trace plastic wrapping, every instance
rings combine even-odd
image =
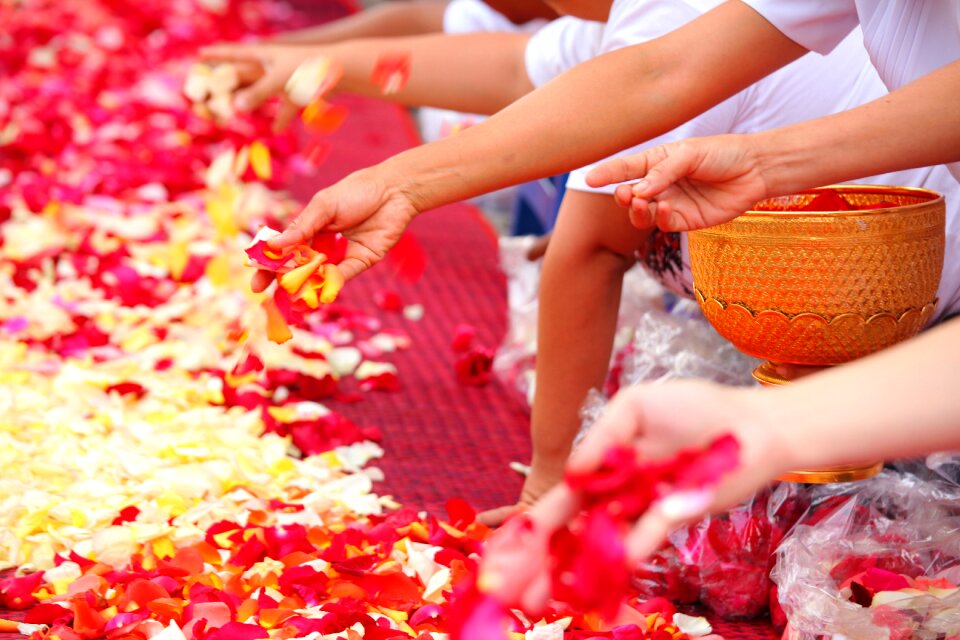
[[[641,315],[636,325],[632,347],[625,361],[620,380],[621,387],[642,382],[661,381],[680,378],[703,378],[730,385],[753,384],[751,373],[759,361],[741,353],[730,343],[718,334],[702,316],[696,303],[681,299],[668,311],[648,310]]]
[[[960,485],[960,453],[956,452],[940,452],[929,455],[925,460],[925,464],[929,470],[941,479],[954,485]]]
[[[773,577],[778,587],[780,603],[790,622],[789,638],[793,640],[940,640],[960,637],[960,591],[950,586],[960,584],[960,487],[887,471],[873,479],[849,485],[818,487],[813,506],[779,547]],[[863,588],[869,582],[880,587]]]
[[[756,385],[750,374],[760,361],[741,353],[730,343],[716,332],[702,316],[695,302],[678,298],[669,306],[663,309],[645,309],[637,316],[631,332],[632,341],[616,353],[611,374],[603,393],[594,391],[589,394],[581,410],[582,427],[576,441],[580,442],[589,428],[602,412],[607,400],[621,387],[639,383],[653,383],[682,378],[702,378],[729,385]]]
[[[672,532],[667,544],[640,565],[633,577],[633,585],[642,597],[664,597],[676,603],[687,604],[698,602],[715,614],[726,619],[747,619],[756,617],[766,612],[775,593],[769,575],[777,546],[810,504],[807,491],[802,485],[783,483],[759,492],[749,500],[722,515],[710,516],[699,522]]]
[[[538,296],[541,262],[528,260],[527,253],[535,239],[531,237],[509,237],[500,239],[500,251],[501,267],[507,277],[509,328],[494,360],[493,368],[498,377],[509,386],[518,390],[531,405],[535,386],[536,339],[538,314]],[[664,308],[664,291],[656,281],[639,266],[630,270],[624,277],[623,292],[614,351],[614,363],[620,356],[624,347],[630,344],[634,335],[634,328],[643,313]]]
[[[510,387],[517,389],[531,405],[534,390],[538,294],[541,262],[528,260],[526,255],[534,241],[535,237],[501,237],[500,242],[500,253],[501,267],[507,278],[508,310],[508,330],[494,358],[493,369],[496,375]]]

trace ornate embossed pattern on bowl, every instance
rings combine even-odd
[[[813,365],[832,365],[854,360],[917,334],[933,315],[943,261],[945,209],[943,196],[927,190],[893,187],[843,185],[831,187],[855,206],[889,202],[897,206],[883,209],[836,212],[796,212],[816,196],[818,190],[762,201],[752,210],[730,222],[690,234],[689,246],[695,291],[705,315],[718,332],[747,354],[777,362]]]

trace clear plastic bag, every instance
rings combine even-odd
[[[941,479],[954,485],[960,485],[960,453],[956,452],[939,452],[929,455],[925,460],[925,464],[929,470]]]
[[[634,318],[631,342],[616,353],[609,379],[603,393],[592,391],[588,396],[581,410],[582,426],[575,443],[579,443],[602,412],[608,399],[622,387],[640,383],[653,383],[682,378],[702,378],[729,385],[755,385],[751,373],[760,361],[741,353],[730,343],[717,333],[703,317],[696,302],[668,297],[670,304],[661,309],[645,309]]]
[[[710,516],[699,522],[677,530],[670,535],[668,543],[639,566],[633,577],[633,585],[643,597],[664,597],[674,602],[688,604],[698,602],[715,614],[729,620],[755,618],[767,611],[774,593],[769,574],[777,546],[809,505],[808,491],[801,485],[782,483],[759,492],[749,500],[721,515]]]
[[[536,239],[532,237],[501,237],[500,242],[500,257],[501,267],[507,278],[508,310],[508,330],[494,358],[493,371],[508,387],[516,389],[531,405],[535,386],[534,377],[538,307],[538,292],[540,277],[540,261],[530,261],[526,255]]]
[[[960,584],[960,488],[946,483],[921,479],[913,475],[886,471],[874,479],[848,485],[818,487],[812,507],[779,547],[773,577],[778,587],[780,604],[790,622],[791,640],[843,639],[848,640],[940,640],[960,637],[960,590],[945,587]],[[875,584],[892,585],[865,592],[863,585],[869,577]],[[918,590],[904,592],[899,580]],[[939,582],[940,586],[929,590],[930,580]]]
[[[669,311],[647,310],[640,316],[636,325],[631,353],[625,362],[620,382],[622,387],[643,382],[661,381],[680,378],[703,378],[730,385],[752,384],[751,372],[760,361],[741,353],[729,342],[717,333],[702,316],[695,302],[679,299]]]
[[[514,388],[531,404],[535,388],[535,374],[538,301],[541,261],[528,259],[527,254],[535,239],[531,237],[506,237],[500,239],[500,255],[501,267],[507,278],[508,308],[508,331],[494,359],[493,370],[509,387]],[[614,347],[614,362],[633,339],[636,325],[643,312],[664,309],[664,290],[653,278],[639,266],[628,271],[624,278],[617,332]]]

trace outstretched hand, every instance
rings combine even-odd
[[[681,451],[702,448],[721,435],[732,434],[740,444],[739,468],[725,475],[716,489],[670,495],[655,503],[634,525],[626,540],[627,560],[636,563],[653,553],[672,531],[709,513],[732,507],[772,480],[789,467],[788,452],[761,418],[765,413],[763,396],[754,391],[731,388],[703,381],[678,381],[656,386],[642,385],[623,389],[611,402],[568,462],[567,471],[586,475],[599,469],[611,448],[625,445],[635,447],[640,459],[660,459],[672,457]],[[521,603],[533,610],[543,606],[549,596],[549,565],[546,547],[552,533],[577,516],[582,506],[582,497],[564,482],[545,495],[523,516],[533,522],[525,539],[520,539],[515,526],[507,525],[509,535],[495,536],[484,555],[484,567],[488,573],[500,577],[487,586],[502,602]]]
[[[255,110],[270,98],[277,96],[281,98],[281,106],[274,125],[276,130],[282,130],[288,126],[303,105],[291,100],[286,91],[288,82],[300,65],[311,59],[322,57],[315,46],[251,44],[244,45],[221,44],[202,48],[199,55],[202,60],[213,63],[229,63],[235,65],[239,72],[241,87],[234,96],[234,106],[238,111],[249,112]]]
[[[346,256],[338,266],[345,280],[351,279],[380,261],[399,240],[408,225],[419,212],[409,197],[400,190],[392,189],[375,176],[376,167],[351,174],[336,184],[317,193],[303,210],[280,235],[269,240],[267,244],[271,249],[279,251],[300,244],[309,244],[319,232],[339,232],[348,240]],[[272,282],[274,273],[259,270],[251,283],[255,292],[263,291]]]
[[[639,179],[636,183],[619,185],[615,193],[617,203],[629,209],[630,221],[639,228],[658,227],[665,231],[691,231],[716,225],[731,220],[751,208],[758,201],[771,195],[748,136],[731,134],[689,140],[658,146],[641,153],[614,159],[596,166],[587,176],[587,183],[594,188]]]
[[[725,476],[715,490],[702,492],[698,499],[668,497],[655,503],[634,526],[627,540],[627,556],[635,562],[643,559],[657,549],[671,531],[706,515],[731,508],[787,470],[786,453],[775,434],[764,421],[766,397],[753,390],[740,389],[703,381],[678,381],[660,385],[642,385],[629,387],[616,395],[568,462],[568,471],[581,474],[592,472],[600,468],[608,451],[617,446],[634,446],[640,459],[660,459],[672,457],[684,450],[703,448],[722,434],[732,434],[740,444],[739,466]],[[531,513],[536,517],[536,506]]]

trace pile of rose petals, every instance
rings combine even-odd
[[[379,454],[377,430],[356,425],[321,403],[328,399],[357,400],[362,392],[397,389],[399,381],[388,354],[411,346],[407,336],[354,309],[334,305],[295,317],[295,347],[270,343],[257,296],[250,295],[243,251],[258,227],[282,224],[299,206],[271,187],[295,157],[294,138],[274,135],[266,117],[215,118],[182,95],[187,56],[209,40],[262,32],[279,23],[296,24],[279,4],[258,1],[93,2],[82,5],[33,0],[0,4],[0,67],[6,78],[0,89],[0,405],[0,454],[5,472],[0,478],[0,568],[50,569],[65,552],[119,565],[144,546],[175,547],[202,539],[209,524],[227,518],[245,520],[250,500],[287,501],[290,496],[333,502],[351,517],[378,511],[380,502],[360,468]]]
[[[651,611],[631,606],[630,572],[624,540],[629,526],[655,504],[709,492],[739,464],[739,442],[725,434],[701,450],[685,450],[666,460],[640,461],[633,447],[617,447],[610,450],[599,468],[588,473],[568,473],[565,482],[577,495],[583,512],[553,531],[525,514],[511,518],[490,541],[483,566],[462,589],[460,599],[455,602],[452,633],[455,640],[477,640],[503,637],[504,630],[516,627],[519,612],[535,618],[565,612],[590,612],[602,621],[632,620],[632,636],[615,634],[611,637],[671,638],[678,634],[704,636],[712,631],[706,621],[696,621],[689,632],[674,624],[669,630],[657,628],[639,614]],[[653,610],[662,620],[676,612],[670,607]]]
[[[225,99],[234,80],[226,70],[183,84],[198,46],[298,24],[281,3],[253,0],[99,0],[81,3],[25,0],[0,6],[0,271],[0,567],[16,569],[0,579],[0,606],[27,610],[25,631],[37,638],[80,639],[443,638],[452,624],[450,604],[457,583],[469,584],[487,531],[463,502],[451,501],[448,522],[404,509],[371,491],[379,471],[366,465],[381,454],[376,430],[352,423],[323,402],[362,400],[370,392],[397,390],[401,381],[389,354],[412,346],[404,332],[384,328],[379,319],[333,302],[341,241],[333,236],[283,255],[261,251],[264,260],[278,260],[279,294],[268,298],[250,293],[246,251],[261,228],[280,228],[300,206],[275,189],[304,159],[292,136],[273,133],[270,107],[257,114],[235,114]],[[686,638],[675,620],[661,611],[647,614],[642,632],[634,626],[602,632],[599,617],[566,609],[534,622],[517,618],[516,632],[530,638]],[[418,319],[423,309],[384,294],[381,307]],[[261,306],[273,307],[292,339],[277,345],[275,330]],[[422,251],[413,246],[399,270],[413,275],[423,270]],[[389,68],[390,89],[403,83],[404,64]]]
[[[250,265],[260,270],[274,273],[278,285],[272,299],[264,300],[267,313],[267,334],[272,342],[281,343],[293,338],[286,321],[318,309],[321,304],[328,305],[335,301],[344,284],[344,278],[337,266],[346,254],[346,240],[338,234],[319,234],[311,245],[297,245],[278,252],[271,249],[267,244],[270,239],[279,236],[279,232],[264,226],[258,232],[246,252]]]

